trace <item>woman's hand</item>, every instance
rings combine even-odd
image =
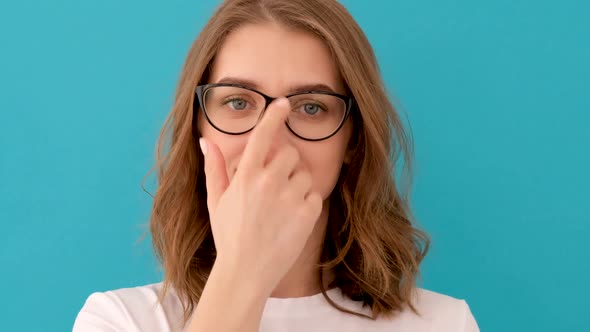
[[[312,190],[311,174],[305,170],[295,170],[299,162],[299,153],[293,146],[284,145],[269,159],[269,153],[277,131],[283,126],[290,111],[289,101],[284,97],[270,104],[259,124],[254,128],[234,177],[230,183],[227,175],[225,162],[222,153],[216,145],[210,141],[200,141],[205,158],[205,166],[207,193],[207,202],[212,230],[217,253],[216,265],[223,264],[223,271],[240,274],[240,279],[269,295],[299,256],[322,210],[322,196]]]

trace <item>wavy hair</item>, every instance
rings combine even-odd
[[[321,290],[329,303],[341,311],[374,319],[380,316],[392,317],[407,305],[418,314],[410,299],[419,274],[419,265],[428,251],[429,241],[428,235],[414,226],[409,204],[413,147],[412,138],[387,94],[372,47],[361,29],[345,8],[335,0],[228,0],[219,6],[190,48],[180,76],[173,105],[159,136],[156,152],[156,163],[147,175],[156,169],[158,179],[149,224],[155,254],[164,271],[162,300],[171,287],[177,292],[184,310],[184,324],[188,321],[203,291],[216,256],[207,207],[203,159],[198,147],[198,132],[196,122],[195,86],[208,80],[209,67],[228,33],[245,24],[271,22],[313,33],[327,45],[343,79],[347,92],[354,96],[357,104],[352,113],[353,131],[350,143],[354,151],[351,162],[343,167],[337,183],[330,197],[329,219],[318,269],[320,281],[325,271],[331,271],[335,277],[327,288],[339,287],[345,295],[371,307],[371,317],[341,307],[330,299],[323,284]],[[402,169],[399,186],[396,175],[398,162]]]

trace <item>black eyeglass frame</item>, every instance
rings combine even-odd
[[[253,88],[239,84],[233,83],[211,83],[209,84],[198,85],[195,90],[200,108],[205,116],[210,125],[220,132],[230,135],[240,135],[253,130],[257,123],[251,128],[245,131],[237,133],[229,132],[223,130],[214,124],[209,117],[204,106],[204,95],[210,88],[219,87],[234,87],[246,89],[259,94],[265,99],[265,105],[260,115],[259,120],[264,114],[269,104],[273,101],[282,97],[271,97]],[[334,96],[341,99],[345,102],[346,106],[345,114],[341,122],[331,135],[317,139],[312,139],[303,137],[298,134],[289,126],[288,122],[285,123],[290,131],[297,137],[307,141],[320,141],[325,140],[335,135],[341,128],[347,119],[355,102],[353,97],[340,94],[329,91],[317,90],[312,90],[308,91],[301,91],[284,96],[287,98],[294,96],[313,93],[314,94],[322,94]],[[195,107],[197,103],[193,103],[193,112],[197,111]],[[196,112],[192,115],[196,118]]]

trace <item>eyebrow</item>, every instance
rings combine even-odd
[[[289,91],[287,94],[300,92],[307,91],[324,91],[334,93],[338,93],[335,89],[326,84],[322,83],[307,83],[303,84],[299,84],[291,86],[288,90]],[[225,77],[220,79],[219,79],[217,83],[229,83],[242,85],[253,89],[260,90],[260,85],[254,81],[249,79],[233,77]]]

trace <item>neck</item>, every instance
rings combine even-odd
[[[320,285],[321,281],[324,285],[325,289],[332,277],[331,273],[323,272],[323,280],[319,281],[319,269],[317,265],[320,261],[324,238],[327,226],[329,207],[329,201],[324,201],[322,212],[315,225],[313,230],[304,247],[300,255],[294,264],[272,292],[270,297],[280,298],[299,297],[315,295],[321,292]]]

